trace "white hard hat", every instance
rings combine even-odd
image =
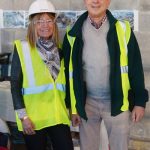
[[[54,5],[48,0],[36,0],[30,5],[29,10],[28,17],[29,15],[29,17],[34,14],[39,13],[48,12],[52,13],[56,13],[56,11]]]

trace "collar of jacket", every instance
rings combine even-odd
[[[87,11],[81,15],[72,28],[69,32],[68,34],[71,36],[76,37],[82,38],[82,27],[84,22],[87,18],[88,16],[88,12]],[[110,31],[115,25],[115,24],[117,21],[113,16],[109,10],[106,10],[107,17],[110,25]]]

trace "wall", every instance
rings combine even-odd
[[[141,51],[143,62],[145,77],[146,88],[150,91],[150,58],[149,60],[150,52],[150,4],[150,0],[125,0],[127,1],[119,0],[112,0],[111,2],[110,9],[115,10],[120,9],[137,10],[139,13],[139,29],[135,34],[139,43],[139,44]],[[130,138],[131,136],[130,145],[130,149],[135,150],[149,150],[150,144],[150,102],[149,102],[146,109],[146,114],[142,122],[135,125],[132,128]],[[76,0],[78,1],[72,0],[52,0],[57,9],[62,10],[81,10],[85,9],[84,7],[83,0]],[[26,0],[24,4],[23,1],[19,0],[1,0],[0,3],[0,9],[13,10],[27,10],[29,5],[34,1],[32,0]],[[8,29],[10,30],[4,30],[0,31],[2,39],[7,39],[7,41],[11,41],[6,44],[8,45],[2,44],[2,48],[7,50],[8,49],[12,46],[12,40],[23,37],[25,34],[26,30],[22,30],[22,29],[16,31],[16,30]]]

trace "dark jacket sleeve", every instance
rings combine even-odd
[[[131,88],[130,93],[129,91],[129,96],[131,96],[131,100],[132,100],[135,106],[140,106],[145,107],[146,103],[148,100],[148,92],[145,88],[144,79],[144,74],[143,69],[141,56],[139,47],[135,36],[132,30],[131,32],[131,37],[128,44],[128,59],[129,73],[129,77]]]
[[[71,106],[70,98],[70,94],[69,79],[69,66],[70,52],[70,45],[67,39],[67,35],[65,35],[63,42],[63,44],[62,48],[64,57],[65,69],[66,84],[66,96],[65,100],[67,108],[70,108]]]
[[[12,96],[14,107],[15,110],[25,108],[25,107],[22,94],[22,88],[23,76],[21,66],[19,57],[17,51],[15,46],[12,60],[11,69],[11,90]]]

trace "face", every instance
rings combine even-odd
[[[54,19],[51,17],[46,13],[45,13],[41,15],[39,19],[35,21],[36,30],[37,32],[37,36],[42,38],[45,39],[50,39],[48,38],[52,37],[54,29]]]
[[[110,3],[110,0],[84,0],[86,8],[87,8],[89,15],[91,18],[100,18],[104,16],[106,12],[106,10],[108,7]]]

